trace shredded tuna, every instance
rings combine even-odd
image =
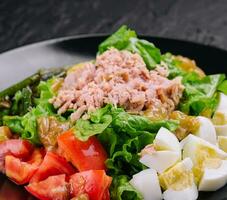
[[[97,56],[95,63],[84,63],[83,67],[80,67],[67,75],[61,88],[58,93],[58,95],[49,101],[58,109],[59,114],[63,113],[69,109],[73,109],[77,110],[71,115],[71,120],[74,121],[81,117],[86,112],[90,112],[109,103],[125,108],[128,112],[139,112],[143,110],[150,109],[154,111],[162,109],[166,109],[168,112],[172,112],[182,96],[183,87],[179,78],[171,80],[166,79],[168,72],[165,68],[160,66],[155,70],[149,71],[140,55],[132,53],[128,51],[120,51],[116,49],[111,49]]]

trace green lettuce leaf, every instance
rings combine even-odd
[[[51,89],[51,86],[53,82],[53,80],[49,80],[45,82],[41,81],[38,87],[38,90],[40,94],[39,98],[35,100],[36,106],[36,107],[31,108],[29,112],[22,116],[4,116],[3,119],[3,124],[7,126],[14,132],[18,134],[24,139],[26,139],[37,145],[41,144],[38,133],[37,126],[37,119],[42,116],[56,115],[53,106],[47,101],[54,95]]]
[[[150,69],[150,70],[155,68],[158,63],[160,63],[161,59],[161,54],[159,49],[154,46],[154,44],[149,42],[145,40],[134,38],[130,38],[130,42],[128,46],[124,49],[126,49],[134,53],[138,53],[143,59],[146,64],[147,68]]]
[[[3,124],[3,120],[4,116],[6,116],[10,114],[10,108],[1,107],[0,105],[0,126],[4,125]]]
[[[195,72],[187,72],[183,70],[183,69],[179,67],[179,61],[175,60],[172,54],[168,53],[162,55],[162,61],[167,65],[169,73],[168,78],[172,79],[178,76],[182,76],[182,82],[185,87],[182,98],[179,105],[178,109],[182,111],[187,114],[194,115],[205,115],[208,117],[212,116],[217,106],[219,100],[218,99],[217,91],[223,92],[227,92],[226,86],[227,82],[224,81],[226,75],[222,74],[209,75],[202,78]]]
[[[11,111],[11,114],[14,115],[19,115],[21,116],[28,112],[30,110],[28,109],[32,107],[32,92],[30,88],[28,87],[27,87],[20,90],[14,95]]]
[[[189,73],[187,73],[184,71],[178,66],[179,62],[172,57],[174,56],[170,53],[166,53],[161,56],[161,61],[163,62],[167,65],[168,69],[168,78],[171,79],[176,78],[174,77],[180,76],[184,77]]]
[[[112,121],[112,116],[110,115],[107,115],[103,116],[99,122],[100,123],[93,123],[92,121],[86,120],[81,119],[77,120],[76,124],[74,127],[74,129],[76,133],[76,138],[77,136],[80,140],[85,141],[90,137],[94,135],[100,134],[109,126]]]
[[[4,116],[3,119],[3,125],[4,125],[10,128],[12,132],[16,133],[20,133],[19,134],[23,132],[24,131],[23,127],[21,123],[22,117],[18,116]]]
[[[161,59],[161,54],[159,49],[154,46],[154,44],[147,41],[146,40],[138,39],[136,33],[133,31],[127,28],[127,26],[122,26],[121,28],[114,33],[103,42],[99,45],[99,54],[100,54],[112,47],[116,48],[120,50],[128,50],[134,53],[138,53],[143,59],[146,64],[148,69],[154,69],[156,65],[156,64],[160,63]]]
[[[182,99],[179,106],[180,110],[188,114],[193,115],[199,115],[203,113],[207,115],[211,116],[215,110],[218,103],[217,89],[220,83],[222,83],[225,78],[225,74],[208,75],[203,78],[199,78],[194,74],[189,75],[191,76],[184,77],[183,82],[185,88]]]
[[[136,38],[137,36],[135,32],[127,28],[128,27],[124,25],[119,28],[119,29],[100,44],[98,48],[100,54],[107,50],[111,47],[117,48],[117,49],[121,50],[126,48],[129,44],[129,39],[132,38]]]
[[[224,80],[223,82],[219,84],[218,88],[218,92],[219,91],[223,93],[226,95],[227,95],[227,80]]]
[[[144,167],[139,161],[139,154],[142,149],[147,145],[152,143],[154,139],[155,135],[148,132],[142,132],[144,133],[139,136],[135,137],[132,137],[132,138],[122,134],[123,136],[119,137],[119,135],[114,137],[118,138],[117,139],[117,140],[112,142],[116,142],[115,147],[111,145],[112,149],[109,151],[113,151],[112,156],[106,160],[106,165],[110,174],[118,175],[122,174],[126,174],[130,176],[144,169]],[[105,138],[105,137],[106,136],[101,134],[99,138],[104,145]],[[107,151],[109,150],[108,148]]]
[[[147,131],[153,133],[157,133],[160,128],[163,127],[164,127],[170,130],[170,131],[174,131],[176,130],[178,126],[178,122],[176,121],[170,120],[166,120],[152,121],[145,117],[137,115],[132,115],[126,112],[122,112],[118,114],[113,121],[112,126],[119,131],[124,132],[129,134],[133,134],[137,135],[140,131]]]
[[[123,175],[119,176],[114,177],[112,182],[110,190],[111,198],[111,199],[118,200],[142,200],[143,198],[141,194],[135,189],[133,187],[129,182],[128,177]]]

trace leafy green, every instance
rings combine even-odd
[[[117,176],[113,178],[112,184],[110,189],[111,193],[111,199],[118,200],[142,200],[143,198],[141,194],[135,189],[132,186],[129,182],[127,176],[121,175],[122,176]]]
[[[74,129],[75,134],[80,140],[85,141],[90,137],[101,133],[109,126],[112,121],[112,117],[109,113],[111,108],[111,105],[108,105],[95,111],[90,114],[90,120],[86,120],[82,119],[77,120],[76,124],[73,129]]]
[[[110,158],[106,160],[106,164],[111,174],[123,174],[132,175],[140,171],[145,167],[139,162],[139,157],[138,153],[147,145],[152,143],[154,139],[156,134],[161,127],[165,127],[172,131],[176,130],[179,124],[175,121],[165,120],[155,121],[151,121],[147,118],[142,116],[132,115],[126,112],[122,111],[115,115],[109,129],[105,130],[103,133],[98,136],[99,140],[105,145],[106,149],[110,156]]]
[[[99,140],[104,144],[105,140],[110,139],[109,143],[110,142],[115,142],[115,146],[111,146],[110,145],[111,149],[106,148],[108,153],[109,152],[113,154],[106,161],[106,165],[110,174],[118,175],[122,174],[126,174],[130,176],[144,169],[144,167],[139,161],[139,157],[138,153],[147,145],[152,143],[154,139],[155,136],[156,135],[148,132],[142,132],[141,135],[134,137],[127,136],[122,133],[122,135],[115,133],[115,138],[113,138],[114,134],[110,135],[105,135],[105,133],[104,133],[99,136]],[[115,140],[112,141],[110,137]]]
[[[54,109],[52,105],[48,101],[53,95],[51,88],[53,81],[51,78],[50,80],[46,81],[47,82],[41,81],[38,87],[38,90],[40,94],[40,96],[36,101],[36,107],[31,108],[29,112],[22,116],[4,116],[3,119],[3,124],[7,126],[14,132],[20,134],[21,137],[30,141],[35,144],[40,144],[39,135],[38,136],[37,125],[37,119],[42,116],[56,115],[55,114]],[[21,93],[17,93],[19,94],[18,97]]]
[[[28,87],[26,87],[21,90],[17,91],[13,98],[13,102],[11,110],[12,115],[23,115],[29,111],[29,107],[30,109],[32,106],[32,92],[30,88]]]
[[[159,62],[160,64],[161,58],[161,54],[159,49],[154,46],[154,44],[149,42],[145,40],[134,38],[130,38],[130,42],[128,46],[124,49],[126,49],[134,53],[138,53],[143,59],[146,64],[148,69],[154,69]]]
[[[129,44],[129,39],[132,38],[136,38],[137,36],[135,32],[127,28],[127,26],[123,25],[115,33],[110,36],[99,45],[98,49],[100,54],[107,50],[111,47],[114,47],[120,50],[125,49]]]
[[[219,91],[227,95],[227,80],[224,80],[218,87],[218,91]]]
[[[10,108],[5,108],[7,107],[0,106],[0,126],[4,125],[3,124],[3,117],[10,114]]]
[[[36,103],[37,105],[40,104],[49,104],[48,101],[51,98],[55,95],[51,88],[51,87],[55,80],[55,78],[51,78],[53,79],[50,79],[46,81],[40,81],[40,82],[37,88],[39,93],[40,93],[40,95],[38,99],[36,99]]]
[[[75,128],[76,134],[77,137],[81,139],[79,140],[85,141],[90,137],[94,135],[100,134],[101,133],[109,126],[112,121],[112,116],[110,115],[107,115],[103,116],[99,122],[100,123],[94,123],[91,121],[81,119],[77,120],[77,122],[74,128]]]
[[[154,46],[155,45],[145,40],[139,39],[137,37],[136,33],[133,31],[127,28],[127,26],[122,26],[121,28],[114,33],[103,42],[99,45],[99,54],[100,54],[112,47],[116,48],[120,50],[128,50],[134,53],[138,53],[143,59],[146,64],[148,69],[154,69],[156,65],[156,64],[160,63],[161,59],[161,54],[159,49]]]
[[[184,71],[178,66],[179,62],[178,61],[174,59],[173,55],[170,53],[166,53],[161,56],[161,61],[165,63],[167,65],[168,69],[168,78],[171,79],[172,79],[178,76],[183,76],[181,77],[187,76],[188,73]]]
[[[174,131],[178,127],[178,123],[176,121],[170,120],[166,120],[152,121],[145,117],[137,115],[132,115],[126,112],[120,112],[115,118],[112,124],[113,127],[118,130],[122,132],[125,132],[129,134],[137,134],[137,132],[144,131],[152,132],[153,133],[157,133],[158,130],[162,127],[164,127],[170,130],[170,131]]]
[[[13,132],[18,133],[22,133],[24,129],[23,128],[22,124],[21,123],[21,117],[19,116],[5,116],[4,115],[3,120],[4,125],[8,126]]]
[[[168,53],[162,55],[162,61],[167,65],[169,73],[168,78],[172,79],[178,76],[182,76],[182,82],[185,87],[182,98],[179,105],[179,109],[187,114],[194,115],[202,115],[211,116],[215,110],[218,103],[218,98],[217,91],[227,92],[226,86],[227,82],[223,81],[225,79],[225,75],[223,74],[209,75],[202,78],[195,72],[188,72],[179,67],[179,61],[175,60],[172,54]]]
[[[192,74],[193,75],[184,78],[183,83],[185,85],[185,89],[183,95],[183,97],[179,106],[180,110],[181,110],[186,113],[193,115],[199,115],[204,112],[208,114],[208,115],[212,115],[218,103],[218,100],[216,92],[219,85],[225,78],[226,77],[222,74],[212,75],[205,76],[204,78],[200,79],[196,77],[196,76]]]

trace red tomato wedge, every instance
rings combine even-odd
[[[26,190],[30,193],[36,197],[41,200],[68,200],[69,198],[69,189],[68,184],[66,181],[66,175],[62,174],[62,175],[51,176],[48,178],[40,182],[31,183],[27,186],[25,186]]]
[[[47,152],[47,153],[45,156],[43,161],[34,175],[31,179],[30,181],[33,182],[38,182],[43,180],[49,177],[50,176],[62,174],[71,175],[75,173],[75,169],[62,157],[52,152]]]
[[[105,193],[104,191],[103,199],[101,200],[110,200],[110,196],[109,189],[110,188],[106,189]]]
[[[7,176],[13,181],[17,184],[20,185],[24,184],[29,182],[31,178],[34,174],[40,164],[41,164],[43,157],[41,150],[37,149],[35,149],[28,161],[23,161],[11,155],[7,155],[5,158],[5,171]]]
[[[59,136],[58,139],[59,150],[64,156],[67,160],[71,161],[74,166],[80,171],[93,170],[99,170],[106,169],[105,164],[105,160],[107,159],[107,155],[104,149],[101,144],[95,137],[91,137],[86,141],[81,141],[75,137],[72,131],[67,131]]]
[[[33,145],[29,142],[25,140],[17,139],[12,139],[10,140],[5,141],[1,143],[0,144],[0,171],[4,172],[5,170],[5,156],[7,155],[11,155],[17,158],[25,158],[25,159],[29,157],[33,151]]]
[[[82,172],[74,174],[70,178],[70,183],[73,197],[77,197],[78,199],[83,195],[90,197],[87,199],[92,200],[109,200],[110,198],[109,191],[109,187],[111,183],[112,179],[111,177],[107,176],[104,170],[91,170]]]

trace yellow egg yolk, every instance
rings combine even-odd
[[[219,148],[226,152],[227,152],[227,136],[218,136],[218,140]]]
[[[204,171],[205,168],[214,169],[215,169],[219,168],[221,164],[221,160],[217,154],[215,150],[210,147],[206,146],[201,144],[202,145],[198,145],[198,146],[195,153],[194,162],[193,171],[195,178],[195,182],[198,184],[200,181],[203,175]]]
[[[166,171],[159,175],[159,178],[160,184],[163,190],[172,189],[178,191],[179,191],[191,186],[193,184],[194,180],[193,174],[192,171],[187,169],[181,161],[180,163],[178,163],[174,166]]]

